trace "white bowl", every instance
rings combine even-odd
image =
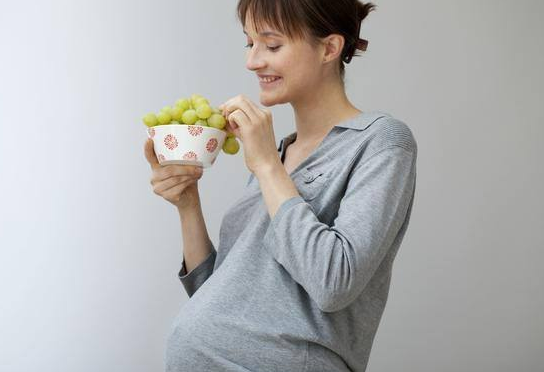
[[[174,124],[160,125],[147,128],[147,133],[149,138],[153,139],[155,153],[160,164],[165,165],[171,164],[192,165],[200,166],[206,168],[211,167],[222,148],[227,135],[225,131],[211,127],[196,125]]]

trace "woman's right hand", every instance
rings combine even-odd
[[[165,166],[160,165],[154,151],[153,139],[148,138],[145,144],[145,156],[151,167],[152,171],[152,176],[150,182],[153,187],[153,191],[180,209],[183,209],[195,206],[200,202],[197,183],[203,174],[203,168],[199,166],[170,164]]]

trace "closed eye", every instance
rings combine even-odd
[[[279,46],[271,47],[267,47],[269,50],[274,52],[278,50],[281,46],[281,45]],[[253,44],[249,43],[244,47],[249,48],[253,47]]]

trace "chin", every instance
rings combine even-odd
[[[266,107],[269,107],[280,104],[288,103],[288,101],[284,96],[280,96],[275,94],[269,94],[266,92],[261,92],[260,97],[260,104]]]

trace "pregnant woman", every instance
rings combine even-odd
[[[260,104],[266,107],[289,102],[294,111],[296,130],[276,145],[271,112],[241,95],[226,101],[220,108],[228,119],[228,128],[243,144],[245,163],[251,173],[242,196],[227,210],[222,220],[217,250],[209,238],[201,208],[197,183],[202,174],[198,167],[178,165],[159,166],[149,139],[145,151],[153,173],[151,181],[155,192],[177,206],[182,224],[183,256],[179,277],[189,297],[176,318],[167,339],[165,359],[166,371],[240,372],[245,371],[318,372],[365,371],[373,341],[387,300],[394,259],[407,229],[415,193],[417,144],[411,131],[405,123],[384,112],[357,109],[347,98],[344,86],[344,68],[358,50],[366,50],[367,42],[359,37],[361,23],[375,5],[354,0],[239,0],[237,12],[247,39],[246,67],[256,74],[260,85]]]

